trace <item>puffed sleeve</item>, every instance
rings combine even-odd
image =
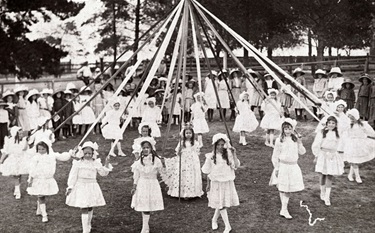
[[[73,160],[72,163],[72,167],[69,173],[68,182],[67,181],[68,189],[72,189],[75,185],[78,178],[79,165],[79,161],[75,160]]]
[[[312,151],[312,152],[316,158],[321,152],[321,145],[323,138],[322,132],[318,132],[315,137],[314,141],[311,147]]]
[[[71,157],[70,153],[66,152],[61,153],[55,152],[54,153],[55,159],[61,161],[68,161]]]
[[[277,168],[278,170],[279,164],[279,157],[282,149],[282,145],[280,141],[280,138],[278,138],[275,140],[275,144],[274,149],[272,155],[272,162],[275,169]]]
[[[212,158],[213,154],[211,153],[209,153],[204,156],[206,157],[204,165],[202,167],[202,172],[206,174],[207,174],[211,173],[212,167],[212,161],[213,163]]]
[[[111,164],[109,164],[108,168],[102,165],[100,158],[96,159],[94,163],[95,163],[95,167],[100,176],[106,176],[108,175],[110,171],[112,171],[113,168]]]
[[[133,184],[137,184],[140,176],[140,169],[139,169],[142,165],[139,160],[135,162],[134,162],[132,166],[131,167],[133,174]]]

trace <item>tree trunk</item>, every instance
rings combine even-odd
[[[318,37],[317,53],[317,61],[323,61],[324,56],[324,52],[325,44],[324,40]],[[321,68],[322,68],[322,64],[319,64],[318,67]]]
[[[312,40],[311,31],[312,30],[308,29],[308,55],[311,61],[312,51]]]
[[[116,24],[116,5],[113,1],[112,7],[113,15],[113,20],[112,24],[113,30],[113,59],[112,70],[114,71],[116,63],[117,51],[117,41]]]
[[[267,50],[267,57],[271,59],[272,59],[273,49],[272,47],[268,47]]]
[[[137,3],[135,11],[135,35],[133,51],[135,52],[138,48],[139,31],[140,19],[140,0],[137,0]],[[137,60],[137,56],[135,56],[132,63],[135,64]]]
[[[332,47],[329,47],[328,50],[329,57],[332,57]]]
[[[243,63],[245,67],[248,67],[249,65],[249,57],[248,50],[245,48],[243,48],[244,53],[243,58]]]

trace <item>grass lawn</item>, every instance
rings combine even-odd
[[[259,128],[247,137],[248,145],[243,147],[238,144],[239,135],[230,132],[242,164],[236,173],[235,183],[240,199],[240,206],[231,208],[228,211],[233,233],[248,232],[374,232],[375,226],[375,202],[374,197],[375,183],[374,160],[359,167],[364,184],[347,181],[346,175],[335,178],[331,198],[332,206],[326,207],[319,197],[319,176],[314,171],[313,156],[311,152],[311,146],[314,136],[313,132],[317,123],[311,121],[299,123],[297,129],[303,136],[303,142],[308,152],[298,160],[302,170],[306,187],[304,191],[292,195],[289,206],[289,211],[294,219],[289,220],[279,217],[280,203],[278,191],[274,186],[268,186],[269,179],[272,171],[271,155],[272,149],[264,145],[264,131]],[[41,223],[41,217],[35,215],[36,205],[36,197],[26,195],[26,177],[22,178],[23,183],[21,187],[22,196],[20,200],[14,200],[12,178],[0,176],[0,202],[1,206],[0,215],[0,232],[4,233],[29,232],[82,232],[81,226],[80,209],[65,206],[65,192],[68,175],[71,166],[70,162],[58,162],[55,177],[59,185],[60,191],[58,195],[47,198],[47,209],[50,221],[46,223]],[[115,157],[111,162],[116,164],[113,172],[106,177],[99,177],[98,180],[108,205],[94,209],[93,227],[92,232],[112,232],[127,233],[140,232],[142,223],[141,214],[130,208],[131,199],[132,175],[130,168],[133,161],[131,154],[131,147],[133,139],[138,136],[136,130],[131,128],[127,131],[123,146],[124,151],[129,155],[125,158]],[[219,217],[219,230],[211,231],[211,219],[214,211],[208,208],[206,196],[186,201],[166,196],[166,187],[162,183],[165,210],[153,213],[150,221],[151,233],[188,233],[221,232],[225,229]],[[161,150],[164,138],[157,140],[157,150],[161,156],[172,157],[178,141],[178,127],[173,125],[164,154]],[[211,139],[214,133],[225,132],[224,123],[216,121],[210,124],[211,132],[203,137],[205,145],[202,149],[200,158],[203,165],[204,159],[204,154],[211,151]],[[76,146],[80,138],[59,141],[54,144],[54,150],[61,152],[66,151]],[[100,149],[100,156],[103,160],[109,151],[110,142],[97,135],[90,135],[90,139],[98,142]],[[300,200],[308,205],[314,218],[325,218],[323,222],[318,222],[313,226],[309,226],[308,222],[309,216],[305,208],[300,208]],[[233,122],[228,122],[229,128],[233,128]],[[164,134],[167,128],[163,126],[161,130]],[[204,187],[207,182],[204,177]]]

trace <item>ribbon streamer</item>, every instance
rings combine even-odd
[[[318,221],[323,221],[326,219],[324,218],[317,218],[313,220],[315,221],[312,221],[312,214],[308,206],[303,204],[303,202],[301,199],[300,203],[300,207],[302,207],[306,208],[306,209],[309,214],[309,224],[310,226],[314,226],[317,222]]]

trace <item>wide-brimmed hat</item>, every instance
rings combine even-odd
[[[213,75],[213,76],[217,77],[218,75],[218,74],[215,70],[211,70],[207,75],[207,77],[209,77]]]
[[[228,71],[225,69],[223,69],[218,72],[218,76],[221,76],[225,74],[225,73],[228,74]]]
[[[149,97],[151,98],[147,98],[145,102],[147,103],[152,102],[155,104],[156,102],[156,98],[154,97]]]
[[[75,84],[71,82],[67,84],[66,88],[67,90],[71,90],[73,92],[78,92],[79,89],[74,85]]]
[[[67,95],[71,95],[74,94],[70,91],[72,90],[67,90],[69,89],[65,90],[64,89],[64,94]]]
[[[363,79],[366,79],[364,78],[368,79],[369,84],[370,82],[371,84],[372,80],[369,76],[368,74],[362,74],[360,78],[357,80],[362,83],[363,83]]]
[[[53,94],[53,90],[48,88],[44,88],[40,93],[41,95],[45,94],[49,94],[52,95]]]
[[[317,74],[318,76],[319,74],[324,76],[325,78],[327,76],[326,72],[324,70],[320,69],[316,70],[316,72],[314,74],[314,78],[317,78]]]
[[[92,93],[91,89],[89,88],[91,87],[82,86],[80,89],[80,93],[84,92],[83,91],[87,92],[85,91],[89,92],[89,95],[93,94]]]
[[[31,90],[30,90],[26,97],[27,101],[31,96],[36,95],[40,95],[38,91],[39,90],[33,89]]]
[[[272,89],[268,89],[268,93],[270,96],[271,93],[275,93],[277,96],[279,92],[277,89],[271,88]]]
[[[15,93],[11,92],[13,91],[7,90],[2,94],[2,99],[4,99],[5,100],[7,96],[13,96],[13,99],[15,97]]]
[[[329,75],[336,74],[340,77],[342,76],[342,73],[340,68],[338,67],[332,67],[329,73]]]
[[[154,96],[156,94],[165,92],[165,90],[163,89],[158,89],[154,91]]]
[[[17,96],[17,93],[22,91],[26,93],[24,94],[27,95],[29,91],[28,92],[28,87],[27,87],[23,85],[19,85],[21,86],[17,86],[14,90],[14,92]]]
[[[237,68],[235,68],[231,70],[229,74],[229,77],[232,78],[233,78],[233,74],[236,73],[240,74],[238,75],[241,76],[242,72]]]
[[[167,82],[168,79],[164,77],[160,77],[159,80],[159,82]]]
[[[296,67],[298,68],[294,69],[293,73],[291,74],[295,77],[296,74],[299,73],[302,75],[306,74],[305,73],[300,67]]]
[[[269,78],[273,79],[272,75],[268,73],[267,73],[263,76],[265,80],[267,77],[271,77]]]
[[[342,88],[345,88],[346,84],[350,84],[350,86],[351,84],[350,89],[352,89],[356,86],[355,85],[353,82],[352,83],[350,78],[346,78],[342,84]]]
[[[56,89],[53,93],[52,95],[53,97],[57,95],[59,93],[61,93],[63,96],[64,92],[64,89]]]
[[[185,85],[187,88],[188,86],[188,84],[191,83],[193,84],[193,88],[196,84],[196,81],[194,79],[190,79],[192,80],[187,81]]]

